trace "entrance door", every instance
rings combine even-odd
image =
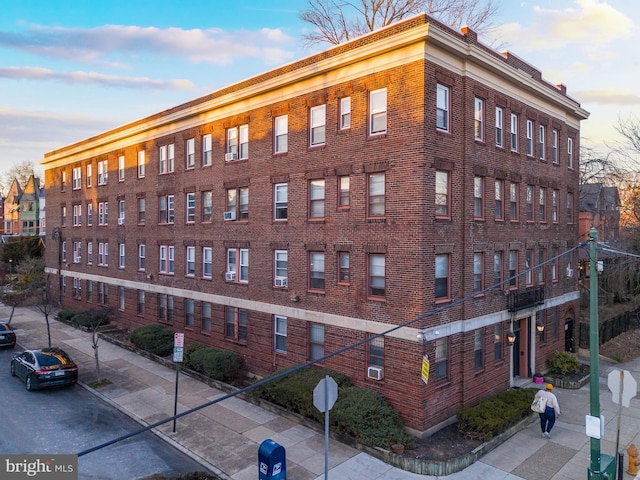
[[[520,329],[516,327],[514,331],[515,337],[515,341],[512,346],[512,357],[513,369],[512,373],[514,378],[520,376],[520,354],[521,350],[520,339]]]
[[[565,351],[570,352],[574,352],[574,321],[571,319],[565,319]]]

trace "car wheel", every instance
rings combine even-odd
[[[15,369],[15,367],[14,362],[11,362],[10,369],[11,376],[16,376]]]
[[[25,382],[26,388],[27,391],[31,391],[33,390],[32,379],[32,375],[27,375]]]

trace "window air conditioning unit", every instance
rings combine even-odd
[[[288,285],[288,277],[275,276],[275,286],[278,287],[287,287]]]
[[[237,159],[237,153],[226,153],[225,156],[225,161],[232,161]]]
[[[235,281],[236,277],[236,273],[234,272],[226,272],[225,277],[226,281]]]
[[[118,225],[123,225],[125,220],[124,217],[119,217],[118,220]]]
[[[382,368],[369,366],[367,372],[367,377],[376,380],[382,380],[383,378],[383,370]]]
[[[224,214],[224,219],[225,221],[234,220],[236,219],[236,215],[235,211],[225,211]]]

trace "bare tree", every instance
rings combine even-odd
[[[84,329],[91,333],[91,338],[92,348],[94,352],[96,379],[97,383],[102,380],[100,369],[99,354],[98,346],[99,338],[98,334],[100,327],[109,324],[113,313],[113,308],[102,307],[100,308],[94,308],[87,310],[75,315],[72,320],[76,327]]]
[[[456,29],[466,26],[481,34],[494,28],[493,19],[499,14],[499,5],[493,0],[330,0],[307,0],[307,9],[299,13],[300,19],[314,26],[314,30],[302,36],[306,46],[326,42],[332,44],[338,44],[378,29],[418,13],[423,12]]]
[[[17,180],[18,184],[22,187],[26,184],[31,174],[39,174],[38,168],[35,162],[26,160],[24,160],[14,164],[1,175],[0,176],[0,192],[6,194],[9,190],[14,179]]]
[[[624,178],[624,173],[617,162],[618,152],[615,150],[610,150],[604,155],[600,154],[591,148],[581,145],[580,150],[580,168],[579,172],[580,180],[580,186],[591,183],[601,183],[608,186],[617,185]]]

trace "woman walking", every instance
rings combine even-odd
[[[556,416],[560,415],[560,409],[557,398],[552,392],[553,388],[553,384],[547,384],[545,390],[541,390],[536,393],[535,398],[544,398],[546,401],[546,405],[545,412],[539,414],[542,433],[542,437],[551,439],[550,434],[556,420]]]

